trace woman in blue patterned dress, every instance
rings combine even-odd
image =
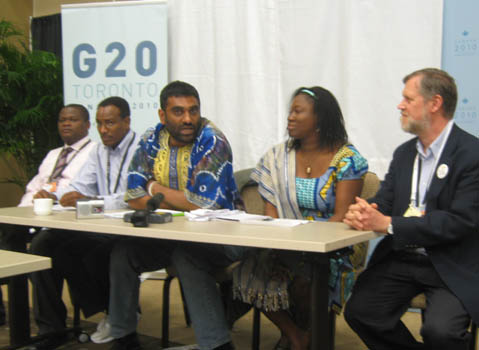
[[[274,147],[263,156],[250,177],[259,184],[258,189],[265,203],[265,214],[275,218],[305,219],[341,222],[349,206],[360,193],[363,185],[363,178],[368,169],[367,161],[361,156],[354,146],[348,143],[348,138],[340,108],[334,96],[326,89],[320,87],[298,88],[293,95],[288,120],[287,128],[290,139]],[[308,349],[310,334],[308,330],[310,303],[310,264],[305,261],[303,254],[285,251],[262,250],[253,254],[234,273],[234,292],[236,297],[261,309],[281,330],[282,336],[275,349],[284,349],[303,350]],[[331,259],[330,304],[341,307],[345,296],[340,276],[341,272],[353,269],[348,254]]]

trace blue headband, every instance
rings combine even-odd
[[[304,88],[302,89],[298,92],[302,92],[305,93],[309,95],[315,99],[317,100],[318,99],[315,93],[311,90]]]

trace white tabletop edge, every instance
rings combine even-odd
[[[172,223],[152,225],[146,228],[137,228],[118,219],[103,218],[97,219],[84,219],[76,220],[74,212],[56,212],[48,216],[34,216],[32,208],[18,208],[0,208],[0,222],[11,224],[102,233],[142,237],[156,238],[194,242],[221,244],[266,248],[316,252],[325,253],[378,237],[376,233],[369,231],[355,231],[340,223],[316,222],[291,228],[251,225],[245,225],[235,222],[216,221],[210,222],[189,222],[183,217],[175,217]]]
[[[0,250],[0,277],[8,277],[28,273],[47,269],[51,268],[51,258],[35,255],[4,250]]]

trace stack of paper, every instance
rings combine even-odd
[[[290,227],[294,227],[299,225],[306,224],[311,222],[313,222],[308,220],[286,219],[280,219],[274,218],[276,219],[268,220],[251,220],[241,221],[242,224],[260,225],[265,226]]]
[[[60,204],[54,204],[52,208],[53,211],[63,211],[76,210],[76,207],[71,206],[65,207]]]
[[[269,216],[250,214],[240,210],[234,210],[222,209],[218,210],[202,209],[198,209],[185,214],[189,221],[199,221],[222,220],[235,221],[246,224],[275,226],[292,227],[303,224],[311,222],[307,220],[283,219],[274,219]]]
[[[185,214],[189,221],[199,221],[222,220],[238,221],[255,220],[272,220],[272,218],[268,216],[249,214],[243,211],[239,210],[219,209],[220,210],[202,209],[197,209]]]

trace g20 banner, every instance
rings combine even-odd
[[[163,1],[123,1],[119,2],[62,5],[62,26],[64,85],[64,95],[65,103],[80,103],[89,109],[93,126],[97,103],[110,96],[121,96],[130,103],[132,129],[141,133],[158,122],[159,94],[168,81],[167,42],[167,3]],[[93,138],[100,139],[95,131],[89,133]]]
[[[479,2],[476,0],[463,0],[459,1],[451,0],[445,0],[444,6],[443,46],[442,57],[442,67],[454,77],[458,86],[458,102],[455,117],[456,123],[465,130],[479,138],[479,90],[477,86],[479,78],[479,23],[476,16],[479,12]]]

